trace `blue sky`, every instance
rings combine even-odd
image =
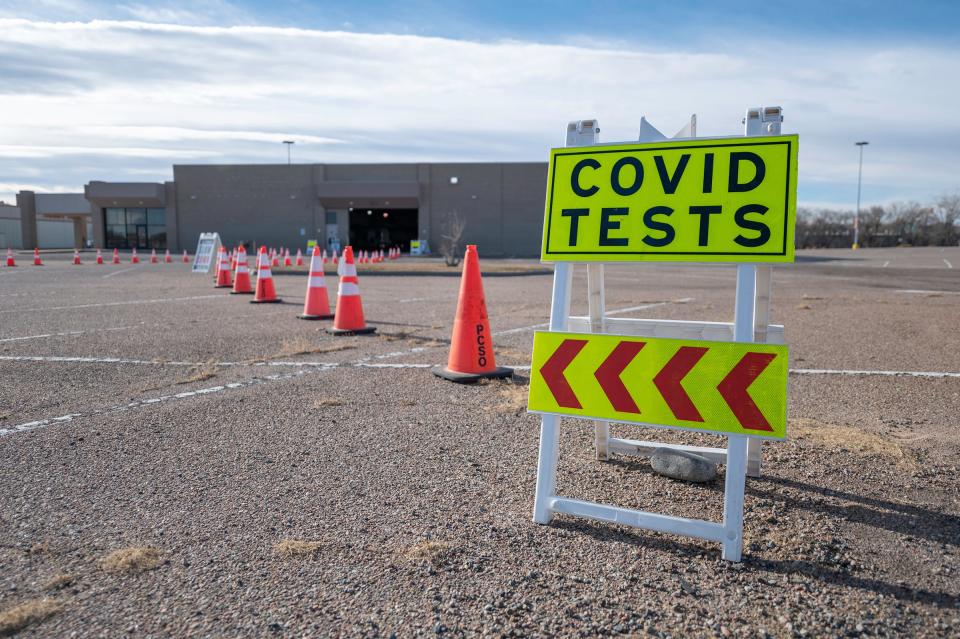
[[[820,2],[764,3],[720,2],[444,2],[433,0],[362,2],[265,2],[214,0],[106,3],[89,0],[6,0],[0,7],[0,94],[6,116],[0,122],[0,199],[9,200],[15,190],[78,191],[90,179],[139,181],[171,179],[173,163],[236,163],[285,161],[281,139],[295,139],[294,159],[302,162],[546,160],[548,147],[560,144],[567,120],[597,116],[604,141],[635,139],[642,114],[667,133],[678,130],[690,113],[697,113],[700,135],[737,135],[745,107],[783,105],[786,131],[801,134],[800,204],[852,207],[856,196],[856,139],[869,139],[864,166],[864,203],[912,199],[923,201],[960,189],[960,124],[956,117],[960,91],[952,77],[960,64],[960,2]]]

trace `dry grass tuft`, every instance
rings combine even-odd
[[[799,310],[810,310],[813,308],[808,304],[800,304],[795,307]]]
[[[42,542],[39,542],[30,547],[28,554],[33,555],[46,555],[51,553],[52,551],[50,544],[47,540]]]
[[[12,635],[31,624],[42,622],[62,609],[62,605],[55,600],[47,598],[31,600],[19,605],[0,612],[0,636]]]
[[[499,404],[494,407],[495,412],[503,414],[518,414],[526,410],[528,401],[528,386],[517,384],[513,382],[504,382],[498,391],[498,395],[501,400]]]
[[[416,406],[418,402],[416,400],[410,399],[402,399],[404,400],[400,400],[399,405],[407,407]]]
[[[790,419],[788,426],[788,436],[813,442],[827,448],[842,448],[861,455],[875,455],[887,458],[906,468],[915,468],[918,460],[911,452],[899,444],[876,434],[852,427],[830,424],[807,418]]]
[[[524,351],[507,347],[508,348],[497,348],[495,354],[498,362],[503,362],[510,359],[512,364],[526,364],[530,362],[532,357],[529,351]]]
[[[294,338],[285,339],[281,344],[280,350],[273,356],[278,358],[309,354],[327,353],[348,350],[357,348],[357,345],[350,343],[318,344],[303,336],[292,337]]]
[[[100,566],[104,571],[117,574],[142,572],[155,569],[160,565],[160,550],[150,547],[131,547],[112,552],[100,561]]]
[[[409,561],[426,561],[432,564],[437,565],[441,563],[453,553],[454,547],[451,543],[442,541],[425,541],[413,545],[403,552],[403,557]]]
[[[193,367],[189,370],[190,376],[184,379],[178,380],[176,384],[182,384],[205,381],[216,376],[219,369],[217,363],[213,359]]]
[[[327,407],[331,407],[342,406],[343,402],[337,399],[333,398],[324,398],[317,400],[313,405],[318,408]]]
[[[71,585],[74,581],[74,576],[67,574],[57,574],[42,585],[42,590],[57,590]]]
[[[311,556],[320,551],[324,547],[324,542],[292,539],[284,539],[273,546],[274,553],[284,558]]]

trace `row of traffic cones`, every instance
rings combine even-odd
[[[375,327],[367,325],[364,318],[352,246],[344,249],[343,256],[338,265],[339,282],[338,299],[335,312],[331,312],[323,265],[323,253],[315,246],[312,254],[303,311],[298,317],[307,320],[334,319],[333,326],[327,331],[337,335],[369,334],[375,332]],[[231,258],[224,246],[219,249],[215,288],[232,288],[231,294],[254,294],[251,304],[278,303],[282,301],[277,295],[271,270],[277,256],[271,256],[266,247],[261,247],[258,256],[256,286],[252,287],[246,250],[242,245],[236,251],[235,263],[231,265]]]
[[[467,245],[456,314],[447,366],[433,368],[433,373],[441,378],[460,383],[474,382],[484,378],[501,378],[513,376],[513,370],[496,364],[476,245]],[[315,246],[311,258],[303,312],[296,317],[307,320],[334,319],[333,326],[326,330],[335,335],[371,334],[377,329],[366,324],[363,311],[355,260],[352,247],[348,246],[344,250],[338,269],[339,281],[336,311],[331,312],[323,265],[323,253]],[[253,303],[278,303],[282,301],[276,294],[271,268],[273,260],[265,247],[261,247],[258,257],[258,270],[255,291],[251,291],[251,284],[245,249],[241,246],[237,250],[232,286],[234,295],[254,293]],[[231,286],[230,257],[222,246],[218,259],[216,287],[221,288]]]
[[[16,263],[12,248],[8,248],[6,258],[6,267],[16,267]],[[34,248],[33,266],[44,266],[38,248]],[[73,265],[82,265],[79,249],[75,249],[72,261]],[[104,258],[101,249],[97,249],[95,263],[99,265],[105,264]],[[119,249],[114,249],[112,261],[113,264],[121,264]],[[137,249],[133,249],[130,263],[135,264],[139,264],[140,260],[136,250]],[[159,262],[159,258],[155,249],[151,252],[150,262],[155,264]],[[163,258],[164,263],[172,263],[173,259],[168,249]],[[182,260],[185,264],[189,262],[189,258],[186,249],[183,253]]]

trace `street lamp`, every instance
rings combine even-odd
[[[862,176],[863,148],[870,143],[866,141],[859,141],[854,144],[858,146],[860,151],[859,156],[858,183],[856,211],[854,221],[854,228],[853,249],[859,249],[859,222],[860,208],[861,192]]]
[[[291,163],[291,154],[290,150],[292,146],[295,142],[291,140],[284,140],[283,143],[287,147],[288,161],[288,165],[292,164]]]

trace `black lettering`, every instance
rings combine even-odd
[[[734,241],[741,246],[752,248],[764,245],[770,238],[771,232],[768,226],[761,221],[747,219],[746,215],[752,213],[757,213],[763,215],[769,210],[766,206],[759,204],[748,204],[739,208],[735,214],[735,222],[740,228],[758,232],[758,236],[754,238],[749,238],[741,234],[734,238]]]
[[[666,167],[662,156],[655,156],[654,159],[661,183],[665,194],[674,194],[684,171],[690,158],[690,154],[683,154],[681,157],[675,170],[673,176],[668,176]]]
[[[600,168],[600,164],[597,160],[590,158],[586,158],[577,163],[574,168],[571,175],[571,187],[574,193],[580,197],[588,197],[598,192],[599,188],[595,185],[591,186],[586,189],[580,186],[579,178],[582,170],[588,167],[594,169]]]
[[[705,156],[705,161],[703,181],[703,193],[712,193],[712,189],[714,165],[714,153],[707,153]]]
[[[755,153],[746,151],[740,152],[732,152],[730,155],[730,162],[728,184],[728,192],[732,193],[737,192],[744,192],[752,190],[761,184],[765,176],[765,165],[763,159]],[[739,166],[742,161],[749,161],[754,165],[755,173],[754,177],[749,181],[743,184],[739,183]]]
[[[641,161],[634,157],[628,156],[622,158],[615,163],[611,171],[611,186],[616,193],[623,196],[627,196],[632,195],[638,191],[643,183],[644,173]],[[633,166],[635,172],[634,183],[627,187],[622,186],[620,180],[620,173],[625,165]]]
[[[609,231],[620,229],[620,220],[610,220],[611,216],[628,214],[629,208],[601,208],[601,215],[599,244],[601,246],[628,246],[628,238],[613,238],[609,237]]]
[[[578,209],[563,209],[561,212],[561,216],[570,217],[571,219],[570,223],[569,244],[572,247],[577,246],[578,236],[578,228],[579,218],[582,216],[589,215],[589,209],[583,208]]]
[[[707,246],[709,242],[709,231],[710,215],[721,213],[722,209],[721,205],[712,205],[708,206],[690,206],[689,211],[690,215],[700,215],[700,221],[698,245],[702,247]]]
[[[664,235],[658,238],[648,234],[641,239],[647,245],[653,247],[661,247],[669,245],[675,239],[675,229],[668,223],[654,220],[654,216],[660,215],[669,216],[673,213],[673,209],[665,206],[656,206],[647,210],[644,215],[643,220],[646,227],[653,230],[662,232]]]

